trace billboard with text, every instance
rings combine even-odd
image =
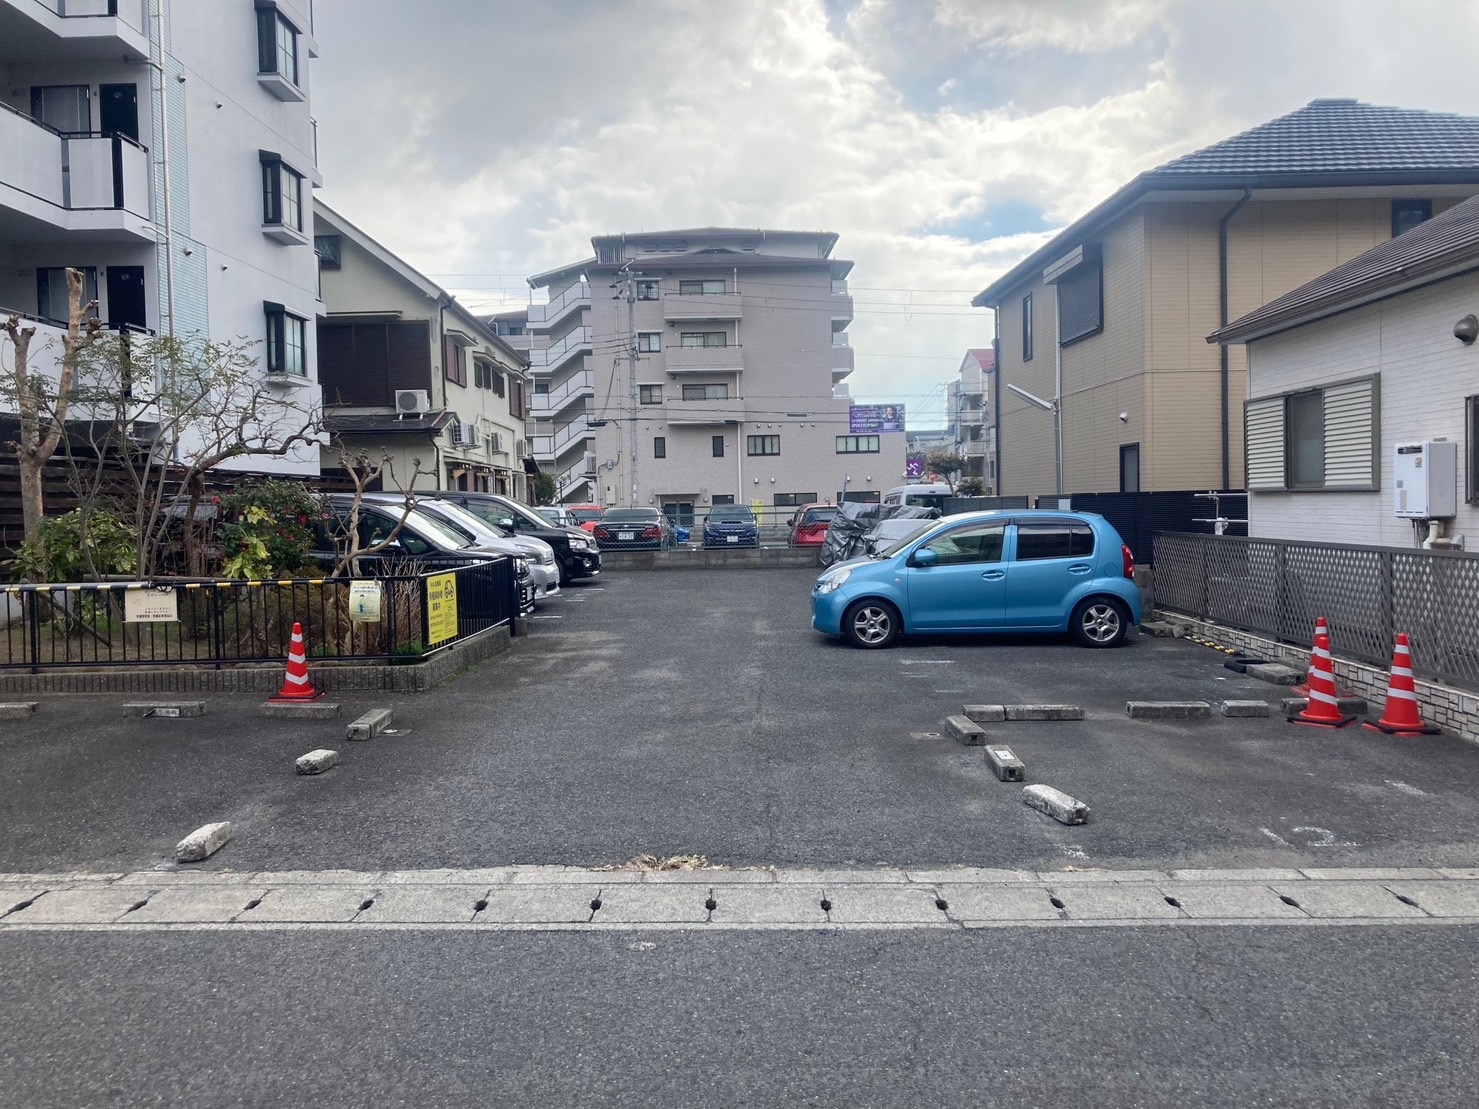
[[[887,432],[904,432],[905,410],[903,405],[852,405],[849,409],[849,434],[875,434]]]

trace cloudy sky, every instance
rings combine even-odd
[[[326,200],[470,305],[491,311],[528,302],[526,275],[587,256],[592,234],[709,225],[831,230],[841,235],[836,254],[853,260],[855,398],[907,404],[912,428],[943,423],[939,385],[954,375],[966,347],[990,344],[991,314],[968,308],[969,297],[1067,222],[1143,170],[1327,95],[1479,116],[1472,52],[1479,39],[1479,4],[1468,0],[1019,0],[316,0],[319,58],[312,78]]]

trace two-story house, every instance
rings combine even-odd
[[[996,314],[997,359],[990,402],[996,427],[997,490],[1006,494],[1148,490],[1242,489],[1245,483],[1243,405],[1247,388],[1244,349],[1206,344],[1204,336],[1479,191],[1479,119],[1327,98],[1140,175],[988,286],[971,302]]]
[[[109,328],[177,337],[180,341],[252,342],[261,383],[311,419],[320,404],[314,375],[318,269],[311,243],[311,192],[322,181],[316,168],[316,127],[310,110],[310,60],[317,56],[310,0],[214,0],[210,4],[142,0],[0,0],[0,314],[18,313],[35,326],[31,368],[54,375],[67,315],[66,268],[81,269],[98,318]],[[224,464],[229,469],[315,474],[318,452],[309,447],[286,457],[244,456]]]
[[[367,452],[373,462],[388,455],[393,469],[381,478],[385,488],[453,489],[496,492],[528,501],[530,495],[526,428],[529,394],[527,362],[483,321],[441,288],[327,205],[314,204],[315,242],[320,259],[324,311],[318,322],[319,376],[325,399],[325,429],[333,439],[321,454],[326,476],[342,468],[340,451]]]

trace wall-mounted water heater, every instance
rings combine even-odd
[[[1457,510],[1457,443],[1439,440],[1396,444],[1394,451],[1394,509],[1396,517],[1410,519],[1434,519],[1455,517]]]

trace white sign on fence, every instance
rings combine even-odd
[[[358,622],[377,622],[381,621],[382,588],[380,582],[371,580],[365,581],[351,581],[349,589],[349,615],[351,620]]]
[[[177,593],[173,586],[127,589],[124,594],[124,604],[125,622],[131,623],[154,622],[173,622],[178,620]]]

